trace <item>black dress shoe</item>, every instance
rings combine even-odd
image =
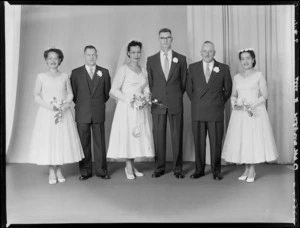
[[[213,174],[213,179],[216,180],[222,180],[223,178],[223,176],[219,173],[217,174]]]
[[[179,172],[181,173],[174,173],[175,177],[179,179],[183,179],[184,177],[183,173]]]
[[[163,175],[165,173],[163,172],[154,172],[152,175],[153,178],[157,178]]]
[[[107,174],[103,175],[96,175],[96,176],[101,178],[102,179],[110,179],[110,176]]]
[[[91,176],[92,178],[92,175],[88,175],[86,176],[82,175],[79,177],[79,181],[80,179],[81,181],[89,179]]]
[[[197,179],[205,175],[203,174],[198,173],[194,173],[189,177],[192,179]]]

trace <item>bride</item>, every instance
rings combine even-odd
[[[119,66],[121,61],[122,65],[118,68],[110,90],[110,94],[117,102],[112,125],[108,149],[107,156],[108,158],[119,159],[126,159],[126,164],[125,171],[127,179],[135,179],[136,176],[143,176],[144,174],[138,171],[134,166],[134,159],[138,157],[154,157],[154,148],[152,130],[152,121],[150,109],[150,98],[151,96],[148,83],[146,69],[140,66],[139,63],[142,53],[142,43],[138,41],[131,41],[127,46],[127,50],[123,50],[119,59]],[[122,55],[127,54],[124,59]]]

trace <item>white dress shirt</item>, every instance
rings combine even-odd
[[[161,49],[160,54],[160,58],[162,69],[164,69],[164,67],[165,55],[163,51]],[[169,63],[169,70],[171,66],[172,56],[172,50],[170,49],[167,53],[167,55]]]
[[[96,65],[95,65],[91,67],[87,65],[85,65],[85,67],[88,73],[90,73],[90,68],[92,68],[93,75],[94,75],[96,67]]]
[[[203,61],[203,66],[204,74],[205,74],[207,66],[207,64],[209,64],[210,74],[210,76],[214,65],[214,60],[209,63],[205,63],[207,62]]]

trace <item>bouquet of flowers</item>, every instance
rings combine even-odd
[[[154,104],[160,106],[161,107],[168,108],[168,107],[160,102],[156,99],[155,99],[151,101],[149,101],[150,106],[151,105]]]
[[[160,102],[156,99],[151,100],[150,96],[146,96],[142,94],[138,93],[136,94],[134,94],[131,100],[132,104],[134,108],[136,119],[136,125],[133,129],[132,133],[134,136],[135,137],[140,137],[141,133],[141,127],[139,119],[139,110],[143,108],[146,104],[151,105],[153,104],[158,105],[165,108],[169,108],[168,107]]]
[[[62,122],[62,112],[63,114],[62,106],[65,102],[60,100],[60,101],[55,97],[53,97],[53,101],[49,102],[53,105],[53,110],[56,111],[56,114],[54,115],[55,123],[56,124],[60,122]]]
[[[151,104],[157,105],[161,107],[168,108],[168,107],[160,102],[156,99],[151,100],[150,96],[146,96],[142,94],[138,93],[139,94],[133,94],[133,99],[132,97],[131,102],[133,102],[133,106],[140,109],[144,107],[146,104],[153,105]]]
[[[246,111],[251,118],[254,114],[254,110],[255,111],[253,106],[244,99],[241,100],[237,100],[237,102],[235,102],[234,107],[234,109],[239,110]]]

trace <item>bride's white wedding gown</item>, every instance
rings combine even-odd
[[[117,101],[117,103],[112,123],[108,149],[107,157],[116,159],[121,158],[153,157],[154,157],[154,148],[152,130],[152,120],[150,108],[148,104],[140,109],[134,109],[130,103],[129,100],[132,95],[137,93],[150,94],[146,71],[143,67],[139,74],[131,70],[125,63],[118,69],[112,84],[110,93]],[[141,131],[139,137],[135,137],[133,134],[133,130],[137,124],[138,120]]]

